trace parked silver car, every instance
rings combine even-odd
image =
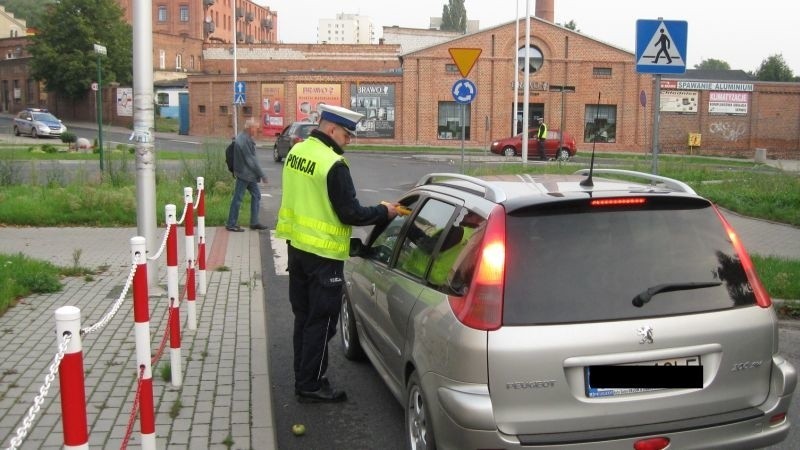
[[[406,449],[564,448],[577,449],[754,449],[784,440],[791,425],[786,415],[797,378],[794,367],[779,354],[777,316],[740,239],[714,205],[680,181],[638,172],[595,169],[606,178],[586,182],[586,175],[514,175],[477,178],[456,174],[427,175],[399,201],[411,211],[372,232],[365,243],[355,238],[345,270],[346,286],[340,317],[341,335],[345,356],[354,360],[366,355],[405,409]]]
[[[57,118],[45,109],[35,108],[27,108],[18,113],[13,122],[13,129],[14,135],[27,134],[34,138],[41,137],[59,137],[63,133],[67,131],[67,127]]]

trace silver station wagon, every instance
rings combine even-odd
[[[346,286],[340,317],[343,350],[348,359],[368,357],[397,399],[405,406],[406,449],[504,449],[529,448],[610,449],[752,449],[780,442],[791,428],[787,413],[797,377],[794,367],[779,354],[777,315],[741,241],[716,207],[680,181],[639,172],[597,169],[569,175],[507,175],[478,178],[457,174],[429,174],[399,200],[409,210],[383,227],[374,229],[365,242],[354,238],[351,258],[345,265]]]

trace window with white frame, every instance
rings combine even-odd
[[[165,50],[159,50],[159,69],[163,71],[166,67],[166,54]]]
[[[163,6],[158,6],[158,22],[165,22],[168,20],[167,7],[162,5]]]
[[[187,5],[181,5],[179,11],[179,15],[181,23],[182,22],[188,22],[189,20],[189,6]]]

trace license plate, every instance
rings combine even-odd
[[[613,388],[595,387],[591,386],[591,365],[585,368],[585,381],[586,385],[585,390],[588,398],[613,397],[662,390],[664,388],[623,388],[617,387]],[[701,361],[700,356],[690,356],[692,357],[675,358],[629,364],[625,365],[638,366],[659,366],[663,367],[674,366],[701,366]]]

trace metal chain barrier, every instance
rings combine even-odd
[[[147,258],[149,260],[157,260],[161,255],[166,247],[167,242],[170,229],[173,224],[166,223],[166,229],[163,236],[160,246],[158,250],[154,255]]]
[[[72,338],[71,334],[68,333],[63,336],[63,340],[59,345],[58,352],[50,366],[49,372],[45,377],[44,383],[39,390],[39,394],[35,397],[33,405],[29,408],[28,413],[24,420],[22,425],[16,430],[16,435],[12,440],[8,450],[16,450],[22,443],[29,431],[37,414],[40,410],[45,398],[58,371],[61,361],[64,357],[68,345]]]
[[[105,326],[118,311],[127,294],[128,291],[132,285],[133,280],[138,263],[132,264],[130,272],[120,295],[109,312],[99,321],[92,326],[81,329],[81,336],[84,336],[90,333],[97,331]]]
[[[138,412],[140,397],[141,387],[143,379],[143,375],[145,370],[145,366],[141,364],[138,377],[137,387],[132,408],[124,438],[119,449],[123,450],[127,449],[128,442],[132,433],[135,422],[135,419]]]
[[[171,319],[173,314],[173,308],[168,306],[167,311],[167,320],[165,329],[163,337],[158,349],[155,355],[151,359],[151,367],[154,367],[162,356],[166,346],[167,340],[169,336]]]

